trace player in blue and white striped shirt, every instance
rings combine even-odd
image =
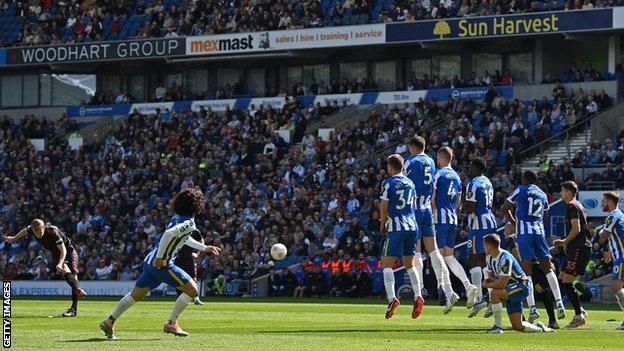
[[[618,207],[620,199],[618,192],[611,191],[604,193],[602,203],[602,209],[606,212],[610,212],[600,233],[600,238],[602,243],[609,241],[612,258],[612,290],[621,309],[624,311],[624,213]],[[624,322],[616,329],[624,330]]]
[[[484,248],[487,254],[487,262],[486,279],[483,285],[490,290],[492,312],[495,320],[494,325],[487,333],[496,334],[503,333],[502,322],[502,301],[506,301],[507,312],[513,329],[519,331],[527,333],[544,332],[553,332],[553,330],[541,323],[534,325],[528,322],[522,320],[522,304],[528,293],[533,288],[519,264],[513,255],[500,247],[500,237],[496,234],[487,234],[484,239]]]
[[[456,234],[458,229],[458,219],[457,210],[460,205],[461,197],[461,179],[451,166],[453,155],[452,149],[448,147],[442,147],[437,154],[437,164],[439,168],[435,175],[434,180],[432,200],[432,206],[435,226],[437,246],[441,248],[444,259],[448,267],[460,280],[463,284],[467,294],[467,308],[471,309],[476,302],[477,292],[476,286],[472,285],[469,280],[464,269],[454,256],[454,250]]]
[[[202,192],[195,188],[188,188],[178,193],[173,200],[172,208],[175,213],[156,247],[147,256],[144,260],[142,273],[137,280],[132,291],[121,299],[108,318],[100,323],[100,327],[109,339],[114,339],[114,323],[123,313],[138,301],[142,300],[151,290],[164,283],[176,288],[182,292],[176,301],[168,321],[163,328],[163,332],[174,334],[178,336],[188,336],[188,333],[181,329],[178,324],[178,318],[184,310],[197,294],[197,283],[183,270],[174,264],[174,260],[179,249],[185,245],[211,254],[218,255],[221,249],[214,246],[207,246],[190,237],[191,233],[196,230],[193,217],[198,216],[204,206],[204,198]]]
[[[483,243],[483,238],[487,235],[496,232],[497,226],[496,219],[492,209],[494,194],[494,189],[489,179],[484,175],[486,168],[486,163],[484,159],[480,158],[475,158],[470,165],[470,169],[472,180],[467,184],[462,207],[463,212],[468,213],[469,240],[469,245],[471,252],[469,259],[472,284],[477,287],[477,301],[469,314],[470,318],[476,316],[480,310],[487,306],[487,302],[483,298],[482,290],[483,272],[485,265],[485,253]]]
[[[436,171],[435,163],[429,156],[425,154],[426,143],[424,137],[416,136],[410,140],[409,147],[411,156],[407,160],[405,164],[405,168],[407,175],[412,181],[416,187],[415,210],[415,214],[419,230],[417,241],[416,266],[422,278],[422,258],[420,253],[421,249],[420,244],[421,239],[431,259],[431,263],[435,273],[439,286],[443,287],[446,298],[446,306],[444,312],[446,314],[450,312],[454,304],[458,301],[459,297],[453,290],[448,269],[440,252],[436,242],[431,203],[431,199],[433,192],[433,181]]]
[[[537,259],[546,277],[554,297],[559,319],[565,318],[565,310],[556,274],[552,269],[551,255],[545,233],[543,222],[547,216],[549,207],[546,194],[535,184],[538,179],[537,172],[529,170],[522,173],[522,182],[508,198],[503,206],[502,211],[516,227],[518,249],[521,259],[521,265],[531,281],[533,260]],[[531,290],[527,299],[530,310],[528,321],[532,322],[540,316],[536,309],[533,289]]]
[[[395,293],[395,282],[394,271],[392,267],[397,258],[402,257],[404,266],[409,276],[415,299],[411,318],[417,318],[420,314],[425,300],[421,297],[420,278],[413,266],[416,249],[417,225],[414,213],[414,204],[415,190],[413,182],[402,173],[404,165],[402,156],[394,154],[387,158],[387,169],[389,177],[382,182],[380,209],[380,234],[386,237],[383,244],[381,262],[383,269],[383,280],[389,304],[385,315],[386,320],[392,317],[396,308],[400,305]]]

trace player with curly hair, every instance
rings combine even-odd
[[[191,234],[196,230],[194,219],[202,210],[204,206],[204,197],[202,191],[196,188],[187,188],[178,193],[173,200],[172,206],[175,214],[171,219],[157,246],[148,254],[144,260],[142,273],[137,280],[135,286],[132,291],[121,299],[108,318],[100,323],[100,327],[109,339],[115,339],[114,330],[114,325],[117,319],[127,310],[138,301],[142,300],[151,290],[157,287],[163,282],[183,292],[177,298],[170,316],[162,331],[179,336],[188,336],[187,332],[181,329],[178,323],[178,318],[192,300],[197,296],[198,290],[196,282],[181,268],[174,264],[174,260],[179,250],[185,245],[210,254],[219,255],[221,249],[214,246],[207,246],[192,238]]]

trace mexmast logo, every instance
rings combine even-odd
[[[254,36],[251,34],[247,34],[249,35],[221,37],[222,38],[207,37],[199,38],[191,40],[188,48],[192,54],[205,54],[224,53],[246,51],[254,50],[256,45]]]

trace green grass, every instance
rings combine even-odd
[[[411,306],[407,304],[400,307],[392,320],[384,320],[385,302],[381,300],[278,300],[206,299],[204,306],[190,305],[181,318],[181,326],[192,334],[186,339],[163,334],[162,328],[173,304],[173,299],[148,299],[137,304],[116,322],[118,340],[107,341],[98,327],[99,321],[106,317],[117,300],[89,299],[81,302],[79,316],[74,318],[49,318],[50,315],[58,315],[67,304],[67,300],[49,299],[13,299],[12,305],[12,342],[15,350],[199,350],[324,350],[459,350],[466,351],[503,350],[560,351],[571,350],[624,350],[624,332],[614,330],[624,315],[615,305],[589,305],[590,319],[586,326],[577,330],[561,330],[555,334],[524,334],[508,330],[502,335],[488,335],[484,333],[492,324],[492,319],[484,319],[482,315],[468,320],[466,307],[458,306],[448,315],[443,315],[440,307],[430,300],[421,317],[415,321],[410,318]]]

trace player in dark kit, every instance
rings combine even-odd
[[[53,269],[66,280],[72,289],[72,304],[70,308],[61,315],[64,317],[73,317],[77,315],[78,297],[83,297],[87,295],[86,292],[79,287],[77,276],[79,272],[78,263],[78,256],[73,242],[58,228],[49,224],[47,225],[40,219],[34,219],[30,225],[22,230],[15,236],[6,236],[5,240],[8,244],[21,239],[29,234],[34,236],[41,246],[47,250],[52,254],[52,259],[50,263],[55,265]]]
[[[560,277],[563,283],[562,287],[576,311],[572,321],[565,327],[570,328],[575,328],[585,324],[587,317],[587,313],[581,306],[579,297],[573,285],[574,281],[578,275],[583,275],[587,264],[590,258],[592,245],[590,239],[590,232],[587,226],[587,215],[582,205],[576,198],[578,191],[578,187],[574,181],[567,181],[561,184],[561,197],[563,201],[567,203],[566,214],[566,226],[568,233],[565,239],[558,239],[553,242],[554,246],[563,247],[566,255],[566,261]]]
[[[174,264],[179,267],[187,273],[188,273],[190,277],[197,281],[197,259],[198,255],[196,252],[196,250],[185,244],[179,251],[174,261]],[[203,244],[204,241],[201,235],[200,231],[196,230],[192,232],[191,237],[199,242]],[[199,291],[197,295],[193,300],[195,305],[203,305],[203,303],[199,297]],[[182,293],[180,290],[176,290],[178,295]]]

